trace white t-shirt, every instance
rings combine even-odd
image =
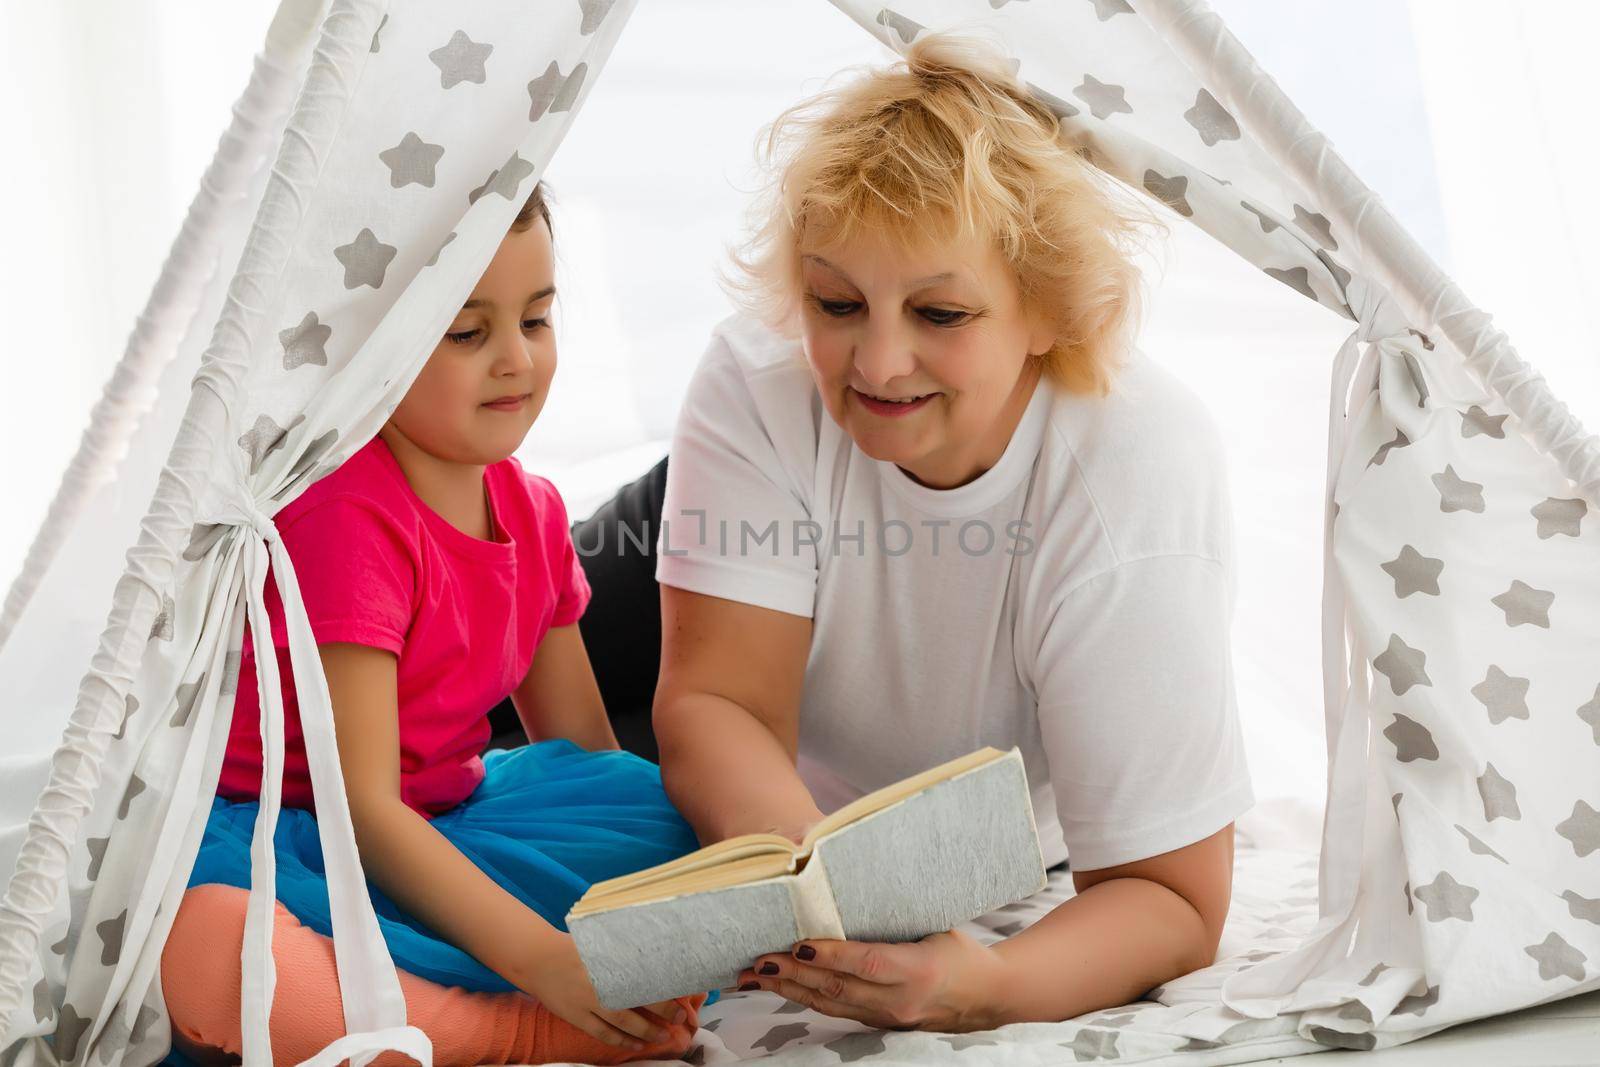
[[[981,746],[1018,747],[1024,758],[1047,866],[1071,855],[1075,870],[1097,869],[1156,855],[1206,838],[1248,809],[1252,796],[1235,706],[1229,635],[1233,596],[1231,521],[1222,445],[1209,415],[1188,388],[1135,350],[1106,398],[1080,397],[1041,381],[1000,461],[958,489],[933,490],[860,451],[823,408],[799,345],[750,318],[736,316],[719,324],[689,387],[672,443],[656,574],[670,586],[814,619],[800,712],[799,771],[823,811]]]

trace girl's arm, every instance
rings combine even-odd
[[[338,752],[363,873],[403,909],[509,981],[544,1002],[555,1014],[609,1044],[638,1049],[639,1041],[664,1040],[667,1031],[636,1011],[613,1011],[601,1007],[568,935],[556,929],[491,879],[401,799],[395,655],[385,650],[353,644],[330,643],[319,646],[332,704]],[[651,1010],[669,1017],[676,1010],[671,1004],[651,1006]]]
[[[578,625],[574,624],[550,629],[537,648],[528,673],[511,696],[530,741],[567,738],[590,752],[618,748]]]
[[[808,618],[661,585],[663,636],[661,671],[653,706],[653,724],[660,751],[663,783],[670,798],[706,845],[742,833],[775,832],[797,839],[822,815],[796,771],[800,697],[813,624]]]

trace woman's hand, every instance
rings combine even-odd
[[[821,1013],[854,1020],[883,1029],[925,1029],[951,1033],[990,1029],[999,1024],[992,1006],[1002,985],[1004,966],[996,954],[967,934],[955,931],[932,935],[914,943],[892,944],[831,940],[799,942],[791,953],[761,956],[739,977],[740,989],[763,988]]]
[[[554,1014],[601,1041],[636,1052],[649,1043],[658,1043],[671,1037],[666,1024],[680,1022],[684,1016],[683,1008],[671,1000],[633,1009],[611,1010],[601,1005],[570,935],[553,930],[540,939],[536,959],[531,962],[526,977],[516,983],[526,992],[540,1001]]]

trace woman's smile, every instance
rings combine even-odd
[[[943,394],[937,392],[908,396],[899,396],[870,394],[850,387],[850,392],[867,412],[889,418],[903,417],[926,406],[932,400]]]

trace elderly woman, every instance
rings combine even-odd
[[[823,814],[869,791],[984,745],[1022,750],[1047,866],[1069,859],[1077,894],[1029,929],[988,948],[956,931],[897,946],[820,940],[754,962],[741,980],[821,1011],[881,1026],[956,1031],[1065,1018],[1126,1001],[1214,959],[1230,896],[1233,821],[1252,801],[1236,716],[1229,646],[1232,578],[1230,516],[1219,437],[1197,399],[1129,344],[1140,279],[1128,257],[1137,219],[995,57],[935,37],[912,47],[905,60],[784,113],[768,138],[777,176],[754,239],[736,258],[749,312],[720,324],[691,382],[672,444],[656,563],[664,629],[653,719],[667,791],[705,843],[757,830],[799,836]]]

